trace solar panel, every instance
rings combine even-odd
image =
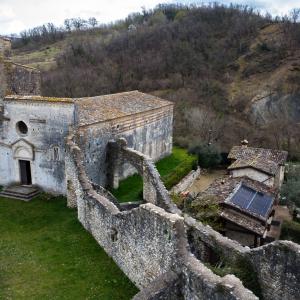
[[[231,199],[231,202],[244,209],[246,209],[249,203],[249,199],[250,201],[255,195],[256,191],[247,187],[243,185],[241,185],[239,189],[236,192]]]
[[[273,203],[273,201],[272,197],[265,195],[261,193],[257,193],[253,200],[252,201],[248,209],[250,211],[256,214],[258,214],[264,217],[266,216],[266,215]]]
[[[273,203],[273,198],[270,196],[264,194],[248,187],[244,185],[241,185],[240,187],[232,197],[229,201],[242,209],[261,216],[265,218],[267,214]]]

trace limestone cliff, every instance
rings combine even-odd
[[[238,111],[243,113],[253,124],[260,125],[264,125],[269,123],[278,118],[284,118],[297,123],[300,121],[300,108],[299,104],[300,94],[300,49],[296,48],[288,51],[283,51],[282,45],[286,42],[284,32],[278,24],[271,24],[262,29],[257,37],[252,43],[248,52],[237,60],[235,65],[230,67],[235,70],[228,74],[231,80],[228,88],[229,100],[231,105]]]

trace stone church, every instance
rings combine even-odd
[[[85,166],[89,177],[93,182],[106,187],[108,172],[106,147],[109,141],[123,136],[127,141],[129,146],[157,160],[171,153],[172,143],[173,104],[154,96],[135,91],[109,95],[76,99],[47,97],[37,96],[40,92],[39,72],[33,69],[14,64],[5,58],[5,54],[3,50],[0,65],[5,70],[0,86],[2,93],[0,100],[0,186],[19,185],[33,185],[54,193],[66,194],[67,185],[65,181],[65,164],[64,160],[66,151],[65,140],[70,133],[75,132],[85,157]],[[119,177],[123,178],[131,174],[134,170],[127,165],[120,166]]]

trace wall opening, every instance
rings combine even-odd
[[[19,160],[20,174],[20,181],[22,185],[30,185],[32,184],[32,180],[31,171],[30,161],[23,160]]]
[[[20,135],[27,135],[28,131],[28,127],[27,126],[23,121],[18,121],[20,122],[17,122],[16,126],[17,130]]]

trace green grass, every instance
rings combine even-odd
[[[189,155],[185,149],[174,147],[171,155],[163,159],[156,163],[156,166],[160,174],[165,185],[169,189],[180,181],[183,177],[189,173],[196,164],[196,156],[192,155]],[[142,200],[143,182],[141,176],[136,174],[121,181],[118,189],[112,190],[113,195],[121,202],[137,201]]]
[[[122,272],[113,261],[96,242],[90,234],[86,232],[76,218],[76,211],[67,208],[65,199],[61,197],[46,201],[47,197],[43,195],[29,202],[0,198],[0,299],[131,299],[137,292],[136,288]]]

